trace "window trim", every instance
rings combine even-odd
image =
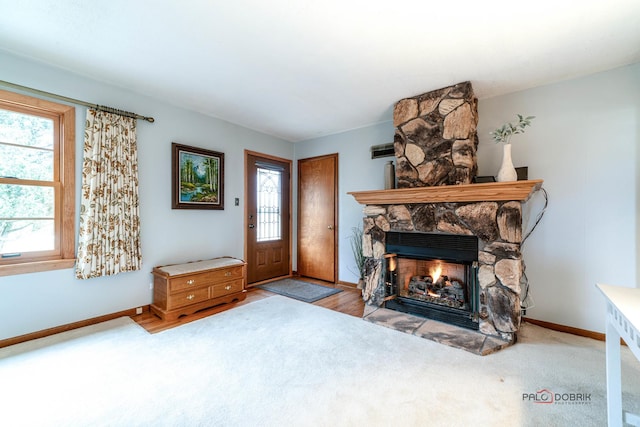
[[[59,159],[54,166],[54,170],[58,168],[58,180],[61,186],[60,206],[56,206],[56,214],[60,216],[60,229],[57,236],[60,246],[59,255],[21,260],[17,259],[10,263],[0,265],[0,276],[4,276],[71,268],[75,265],[75,137],[75,107],[11,92],[0,90],[0,106],[4,106],[28,111],[32,114],[39,111],[46,115],[55,115],[59,121],[59,127],[56,137],[58,143]]]

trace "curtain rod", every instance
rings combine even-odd
[[[156,120],[152,117],[147,117],[134,113],[113,108],[90,103],[83,101],[59,95],[24,86],[0,80],[0,85],[9,87],[60,100],[76,104],[81,105],[101,111],[112,113],[123,116],[137,119],[141,119],[152,123]]]

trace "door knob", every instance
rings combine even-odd
[[[249,224],[249,228],[251,229],[255,228],[255,225],[253,224]]]
[[[326,227],[330,230],[333,230],[333,226],[332,225],[328,225],[328,227]]]

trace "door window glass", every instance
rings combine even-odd
[[[260,242],[278,240],[282,239],[282,224],[281,213],[282,171],[257,167],[257,241]]]

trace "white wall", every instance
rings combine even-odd
[[[123,273],[112,277],[83,280],[76,280],[72,269],[12,276],[0,277],[0,339],[11,337],[152,303],[152,293],[149,287],[152,277],[150,273],[153,266],[228,255],[243,258],[244,166],[244,148],[289,159],[293,159],[293,144],[216,119],[182,109],[102,83],[0,52],[0,79],[53,93],[155,117],[155,124],[139,121],[137,129],[139,168],[141,226],[143,269],[137,272]],[[171,146],[173,142],[220,151],[225,153],[225,207],[223,211],[171,210]],[[76,107],[77,197],[79,203],[83,134],[86,108]],[[236,207],[233,202],[236,197],[240,199],[240,206]]]
[[[479,137],[478,162],[480,175],[496,175],[502,156],[501,147],[494,144],[488,133],[506,122],[514,121],[517,113],[536,116],[530,129],[513,139],[513,155],[515,166],[528,166],[530,179],[545,179],[544,187],[549,193],[549,206],[541,222],[523,247],[530,287],[535,306],[528,310],[527,317],[603,333],[604,304],[594,285],[598,282],[637,287],[638,202],[640,152],[636,148],[640,143],[640,63],[603,73],[498,97],[479,101]],[[382,124],[295,144],[295,155],[297,159],[335,152],[339,153],[340,222],[340,281],[357,282],[348,240],[351,228],[361,222],[362,208],[347,192],[383,188],[383,165],[386,159],[370,160],[369,146],[393,141],[393,124],[389,121]],[[542,198],[538,193],[524,208],[534,220],[542,206]]]

